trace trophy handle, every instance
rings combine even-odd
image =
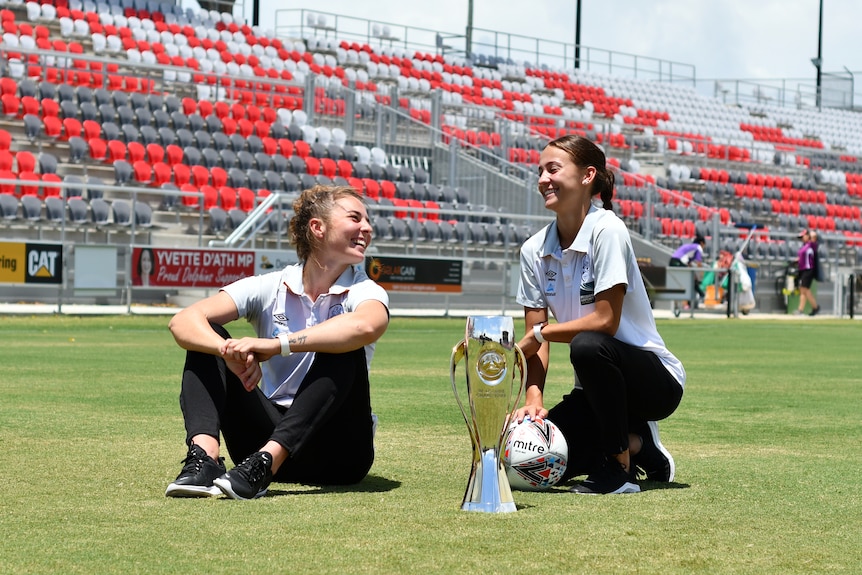
[[[468,415],[458,389],[456,381],[456,372],[457,366],[464,357],[467,350],[467,341],[464,339],[453,347],[450,359],[450,377],[452,386],[456,401],[468,428],[470,432],[471,439],[473,443],[478,445],[478,438],[475,433],[471,424],[472,415]]]
[[[515,355],[515,366],[517,367],[520,377],[517,392],[509,396],[514,400],[510,403],[507,416],[505,420],[501,436],[500,447],[501,450],[508,434],[508,429],[513,419],[513,415],[514,411],[519,405],[524,392],[524,384],[527,373],[526,361],[523,353],[519,346],[515,343],[514,347]],[[513,387],[515,383],[513,377],[512,383]]]

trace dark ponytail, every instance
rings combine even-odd
[[[596,176],[593,181],[592,195],[599,195],[604,209],[613,211],[613,204],[612,200],[614,192],[615,178],[614,172],[606,168],[606,158],[604,153],[594,142],[579,136],[570,134],[563,136],[552,141],[548,144],[565,152],[569,155],[575,165],[584,168],[592,166],[596,171]]]

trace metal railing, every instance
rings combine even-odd
[[[275,33],[280,37],[308,38],[318,36],[325,38],[332,37],[341,41],[366,43],[373,47],[405,49],[411,56],[414,52],[453,55],[477,64],[491,58],[486,64],[495,68],[499,64],[526,64],[538,68],[550,66],[568,70],[580,69],[601,73],[666,82],[681,82],[694,85],[697,79],[694,65],[581,45],[576,67],[575,44],[479,28],[472,29],[472,53],[467,55],[466,34],[454,33],[346,16],[319,10],[297,9],[279,9],[275,16]]]

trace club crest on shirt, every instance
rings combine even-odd
[[[328,317],[328,319],[343,314],[344,310],[343,305],[339,303],[330,307]]]
[[[548,295],[555,295],[556,289],[556,279],[557,273],[553,270],[545,270],[545,278],[546,282],[544,291]]]
[[[583,305],[587,305],[595,303],[595,284],[591,261],[588,253],[584,258],[582,268],[579,290],[580,304]]]

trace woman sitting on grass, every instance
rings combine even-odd
[[[180,396],[188,451],[181,473],[166,489],[166,497],[203,497],[223,494],[236,500],[263,496],[272,480],[321,484],[353,484],[365,478],[374,459],[373,439],[376,419],[371,410],[368,371],[376,341],[384,334],[389,320],[387,292],[365,275],[363,261],[373,233],[362,197],[349,187],[317,187],[303,192],[293,205],[295,214],[290,223],[290,236],[301,262],[283,270],[239,280],[176,314],[168,325],[177,343],[187,351]],[[257,337],[232,338],[223,325],[242,317],[254,326]],[[236,467],[227,472],[220,453],[220,433]]]

